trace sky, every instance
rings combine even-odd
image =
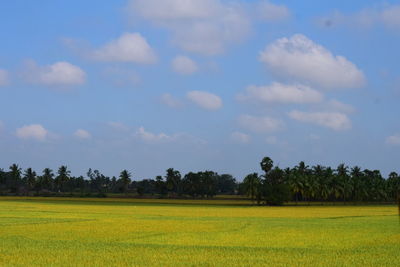
[[[152,178],[164,174],[166,169],[172,167],[182,172],[209,170],[232,174],[240,181],[247,173],[260,172],[259,163],[264,156],[269,156],[282,168],[294,166],[303,160],[309,165],[321,164],[334,167],[341,163],[351,166],[381,170],[384,175],[400,169],[400,1],[345,0],[327,1],[303,0],[272,1],[262,0],[120,0],[112,1],[44,0],[40,1],[4,0],[0,5],[0,167],[6,169],[15,162],[24,168],[31,167],[38,171],[48,167],[55,169],[66,164],[74,175],[84,175],[90,167],[110,176],[117,176],[122,169],[130,170],[134,179]]]

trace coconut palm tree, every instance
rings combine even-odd
[[[260,189],[261,181],[261,180],[258,174],[257,173],[253,173],[248,175],[244,178],[243,183],[247,196],[249,196],[254,203],[254,201]]]

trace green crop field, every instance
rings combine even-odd
[[[400,226],[396,206],[332,206],[270,207],[244,206],[246,200],[163,200],[35,198],[1,197],[0,202],[0,266],[302,266],[400,266]]]

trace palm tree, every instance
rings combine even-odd
[[[337,171],[337,177],[340,190],[340,194],[342,198],[344,203],[346,202],[346,198],[347,194],[350,190],[350,186],[348,172],[348,167],[343,164],[340,164],[337,168],[336,173]]]
[[[9,167],[10,171],[10,178],[11,178],[9,182],[10,185],[9,186],[12,192],[16,192],[21,181],[21,169],[17,164],[13,164]]]
[[[257,173],[253,173],[248,175],[244,178],[243,182],[247,196],[249,196],[254,203],[254,201],[256,196],[257,196],[261,182],[261,181]]]
[[[122,184],[123,185],[123,189],[124,193],[127,193],[128,187],[131,182],[130,176],[131,178],[131,173],[130,173],[126,170],[124,170],[121,172],[119,177]]]
[[[64,190],[65,185],[68,181],[70,178],[70,172],[67,168],[67,166],[63,165],[58,169],[57,176],[55,179],[55,183],[59,192],[62,191],[66,191]]]
[[[267,157],[264,157],[260,163],[261,167],[261,168],[265,173],[266,174],[271,170],[273,166],[273,162],[271,158]]]
[[[40,177],[40,184],[43,190],[44,189],[51,190],[52,188],[53,183],[53,179],[54,175],[52,170],[49,168],[45,168],[42,173],[44,174]]]
[[[25,170],[24,176],[24,180],[27,186],[29,192],[31,190],[35,187],[36,179],[36,172],[31,169],[33,168],[29,168]]]

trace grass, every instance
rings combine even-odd
[[[400,259],[400,226],[396,206],[330,206],[268,207],[244,206],[250,202],[243,200],[183,200],[125,199],[91,199],[0,197],[0,266],[269,266],[398,266]]]

